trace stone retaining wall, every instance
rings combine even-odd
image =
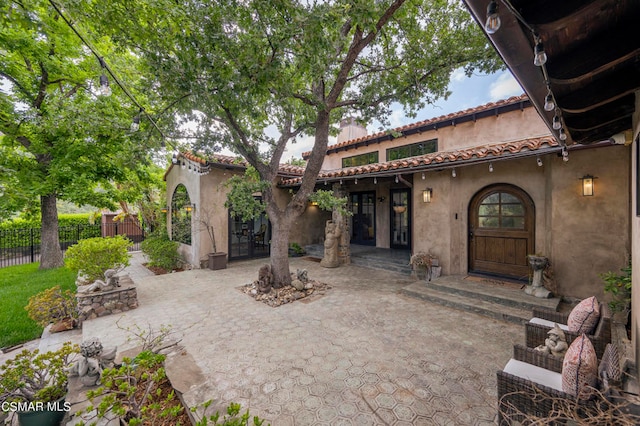
[[[128,310],[137,308],[138,304],[137,295],[137,291],[134,283],[129,276],[124,276],[119,278],[120,287],[112,290],[82,294],[78,293],[76,296],[78,303],[79,317],[78,319],[80,324],[86,320],[113,314],[121,313]]]

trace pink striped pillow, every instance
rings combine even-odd
[[[597,383],[597,376],[598,370],[596,353],[592,343],[585,334],[583,334],[574,340],[567,351],[564,358],[562,372],[562,388],[565,393],[578,397],[578,399],[590,399],[593,395],[594,389]]]
[[[575,307],[573,309],[569,315],[567,324],[569,331],[578,333],[593,334],[600,318],[600,312],[599,303],[594,295],[591,297],[583,300]]]

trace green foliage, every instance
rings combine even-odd
[[[40,353],[38,349],[32,351],[25,349],[14,358],[6,361],[0,368],[0,402],[54,402],[67,394],[67,375],[65,368],[69,362],[70,355],[79,352],[79,347],[66,341],[59,350],[44,353]]]
[[[632,284],[632,271],[631,260],[629,260],[628,266],[621,269],[622,274],[617,274],[611,271],[609,271],[600,275],[605,284],[604,289],[605,293],[611,294],[613,298],[609,303],[609,306],[613,312],[624,312],[630,309],[631,304]]]
[[[295,242],[293,242],[289,244],[289,249],[291,250],[298,255],[302,255],[306,253],[304,249],[297,243]]]
[[[32,340],[41,336],[43,328],[29,318],[27,312],[24,308],[27,304],[30,297],[50,287],[59,284],[62,290],[75,290],[75,273],[66,268],[61,268],[45,270],[40,270],[38,262],[31,264],[0,268],[0,347],[6,347]]]
[[[166,233],[158,233],[148,236],[141,244],[141,249],[148,256],[150,266],[159,267],[168,270],[176,269],[181,259],[180,255],[178,252],[179,243],[169,239]]]
[[[166,355],[156,354],[150,351],[143,351],[132,359],[126,357],[120,367],[104,369],[101,376],[102,386],[95,390],[88,391],[87,395],[92,402],[98,398],[102,398],[96,407],[99,418],[103,418],[107,412],[111,411],[120,417],[128,425],[157,424],[175,418],[184,411],[182,404],[173,391],[165,392],[165,388],[170,387],[163,364]]]
[[[258,416],[250,417],[249,410],[241,414],[241,404],[231,402],[227,408],[226,413],[221,420],[219,411],[212,415],[206,415],[200,420],[196,421],[196,426],[204,426],[208,425],[215,426],[249,426],[249,422],[251,419],[253,426],[260,426],[264,424],[264,420],[260,419]],[[209,400],[201,405],[205,411],[210,407],[212,401]],[[197,407],[191,410],[195,413]]]
[[[261,193],[270,187],[269,182],[262,181],[256,176],[255,169],[248,168],[244,176],[233,175],[225,184],[230,188],[225,205],[226,208],[231,209],[233,217],[239,217],[246,222],[260,217],[265,212],[265,206],[263,200],[254,196],[255,193]]]
[[[105,270],[112,269],[120,270],[129,265],[129,257],[128,248],[132,245],[131,241],[124,236],[118,235],[118,236],[102,238],[103,237],[85,239],[68,248],[65,257],[67,267],[85,276],[88,280],[93,281],[97,279],[104,279]]]
[[[2,246],[6,248],[22,248],[41,244],[41,223],[39,218],[25,219],[21,218],[7,221],[0,223],[0,238]],[[59,224],[58,232],[59,242],[62,243],[74,242],[83,239],[101,236],[101,229],[100,224],[92,225],[89,220],[92,214],[66,214],[58,216]]]
[[[309,201],[317,203],[319,208],[326,211],[336,211],[345,216],[351,216],[352,212],[347,209],[348,197],[336,197],[332,191],[319,189],[309,195]]]
[[[78,314],[77,307],[77,300],[74,293],[68,290],[64,291],[58,285],[45,290],[29,298],[29,302],[25,308],[30,318],[43,327],[61,320],[77,318]]]

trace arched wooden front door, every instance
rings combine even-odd
[[[469,210],[469,272],[475,273],[496,275],[525,280],[528,276],[529,270],[527,255],[534,253],[534,238],[535,210],[533,202],[526,193],[516,186],[505,184],[496,184],[485,188],[478,192],[472,199]]]

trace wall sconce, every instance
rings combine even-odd
[[[167,206],[165,206],[161,208],[161,212],[163,213],[167,213],[169,209]]]
[[[594,184],[596,178],[598,178],[591,175],[586,175],[581,178],[578,179],[582,180],[582,195],[585,196],[593,196],[594,194]]]
[[[423,198],[423,202],[425,203],[429,203],[431,202],[432,192],[433,191],[432,188],[427,188],[422,192]]]
[[[187,212],[193,212],[191,211],[195,210],[195,203],[193,204],[189,204],[184,207]]]

